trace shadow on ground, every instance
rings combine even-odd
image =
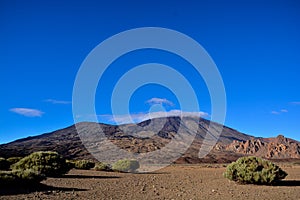
[[[19,186],[15,185],[1,186],[0,191],[0,196],[5,195],[10,195],[27,194],[35,192],[44,192],[49,193],[62,191],[65,192],[82,191],[86,191],[85,189],[73,188],[56,187],[50,186],[40,183],[41,184],[28,185],[24,186],[26,185]]]
[[[98,176],[82,175],[75,175],[67,174],[59,178],[67,178],[82,179],[111,179],[120,178],[122,177],[116,176]]]
[[[274,184],[274,186],[290,186],[288,187],[295,186],[300,186],[300,180],[283,180],[281,181],[280,181]]]
[[[139,172],[135,173],[132,174],[148,174],[153,175],[166,174],[171,174],[168,172]]]

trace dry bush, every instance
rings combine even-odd
[[[12,170],[32,170],[37,172],[43,174],[48,177],[57,177],[62,175],[68,172],[70,170],[69,169],[64,158],[61,157],[57,152],[45,151],[39,151],[41,152],[36,152],[31,154],[28,156],[23,158],[19,161],[11,166]]]
[[[75,168],[78,169],[88,170],[94,167],[95,165],[95,163],[91,161],[87,160],[76,160],[74,164],[75,164]]]
[[[29,185],[35,184],[40,182],[46,178],[45,176],[33,170],[29,169],[25,170],[21,170],[5,171],[0,171],[0,186],[20,185],[31,184]]]
[[[284,179],[287,175],[287,173],[283,171],[280,167],[271,162],[257,157],[251,156],[249,157],[244,157],[240,158],[235,162],[234,162],[227,166],[226,172],[224,173],[224,177],[237,182],[239,183],[250,184],[271,184],[279,180]]]
[[[120,160],[116,162],[112,165],[112,169],[113,171],[124,172],[135,172],[140,166],[138,161],[137,160],[123,159],[124,160]]]
[[[105,163],[100,162],[96,163],[94,168],[93,169],[97,171],[111,171],[111,165],[106,163]]]

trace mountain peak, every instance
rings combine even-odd
[[[198,130],[192,143],[185,153],[175,162],[180,163],[219,162],[230,162],[244,155],[254,155],[271,159],[292,158],[300,159],[300,143],[294,140],[286,138],[281,134],[275,138],[257,138],[237,131],[224,125],[222,133],[218,138],[218,142],[210,153],[204,158],[198,158],[199,150],[207,134],[215,134],[208,132],[212,129],[220,128],[221,125],[202,118],[192,118],[183,118],[187,120],[192,120],[193,124],[198,124]],[[174,116],[175,117],[157,118],[151,119],[135,124],[115,125],[103,124],[99,124],[108,140],[109,140],[115,145],[124,150],[134,153],[145,153],[155,151],[162,148],[170,142],[174,137],[182,124],[182,118]],[[82,122],[63,129],[33,137],[22,139],[6,144],[0,145],[0,157],[25,156],[33,152],[49,150],[56,151],[65,157],[71,159],[95,159],[84,146],[76,128],[77,125],[87,130],[96,128],[97,123],[89,122]],[[92,136],[94,143],[97,143],[97,136]],[[150,129],[150,135],[146,128]],[[92,130],[89,133],[96,134]]]

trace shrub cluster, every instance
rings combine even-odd
[[[0,186],[20,185],[27,184],[35,184],[40,182],[46,178],[45,176],[33,170],[29,169],[25,170],[21,170],[5,171],[0,171]]]
[[[12,157],[7,159],[3,158],[0,158],[0,186],[12,185],[35,184],[40,182],[48,177],[58,177],[68,172],[72,168],[88,170],[92,168],[97,171],[112,171],[110,170],[121,172],[135,172],[139,167],[139,162],[136,160],[123,159],[116,162],[111,166],[110,164],[100,162],[96,163],[88,160],[75,160],[77,161],[67,160],[63,159],[58,153],[49,151],[41,151],[33,153],[28,156],[23,158],[19,157]],[[6,171],[10,169],[12,171]]]
[[[237,182],[239,183],[250,184],[271,184],[279,180],[284,179],[287,175],[288,174],[279,167],[273,163],[269,161],[259,158],[252,156],[249,157],[244,157],[240,158],[235,162],[234,162],[227,166],[226,172],[224,173],[224,177]]]
[[[70,170],[69,169],[66,163],[65,159],[62,158],[58,153],[49,151],[40,151],[42,152],[37,152],[33,153],[28,156],[23,158],[19,161],[11,166],[12,170],[32,170],[36,172],[44,175],[48,177],[57,177],[62,175],[68,172]]]
[[[75,162],[74,160],[75,169],[79,169],[88,170],[94,167],[95,165],[95,163],[91,161],[87,160],[76,160]]]
[[[69,170],[76,168],[75,167],[75,161],[71,160],[66,160],[67,168],[68,166]]]
[[[99,162],[97,163],[96,163],[93,169],[97,171],[111,171],[111,167],[110,164]]]
[[[11,157],[7,159],[8,162],[10,166],[16,163],[22,159],[22,157]]]
[[[124,172],[135,172],[140,166],[138,161],[137,160],[123,159],[121,160],[120,160],[116,162],[112,165],[112,169],[113,171]]]

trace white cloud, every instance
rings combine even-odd
[[[286,109],[282,109],[279,111],[271,111],[271,114],[276,115],[278,115],[284,113],[288,113],[288,110]]]
[[[24,108],[13,108],[11,109],[10,110],[10,111],[18,114],[21,115],[28,117],[40,117],[45,113],[41,111],[36,109]]]
[[[271,114],[278,115],[281,113],[277,111],[271,111]]]
[[[165,98],[152,98],[148,100],[147,99],[146,103],[151,104],[166,104],[164,105],[174,106],[174,103],[170,101]]]
[[[54,104],[70,104],[73,102],[69,101],[65,101],[52,99],[47,99],[43,101],[48,102]]]
[[[178,116],[185,117],[205,117],[209,116],[209,114],[204,112],[183,112],[180,110],[170,110],[172,111],[164,112],[158,112],[142,113],[127,115],[100,115],[96,116],[98,117],[100,121],[104,121],[113,122],[117,124],[137,123],[150,119],[164,117]]]

